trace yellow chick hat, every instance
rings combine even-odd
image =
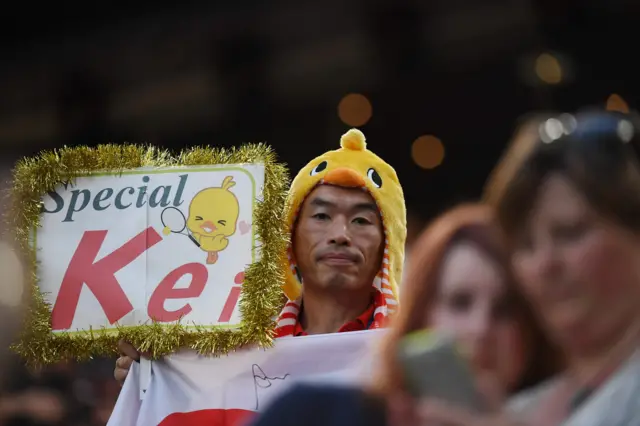
[[[385,294],[389,311],[394,311],[397,304],[398,287],[401,280],[406,236],[406,210],[403,191],[395,170],[375,154],[367,149],[364,133],[356,129],[351,129],[342,136],[339,149],[330,151],[314,159],[303,168],[293,180],[286,204],[285,219],[292,232],[302,204],[307,195],[319,184],[329,184],[346,187],[360,187],[366,189],[376,201],[382,219],[385,236],[385,248],[380,272],[373,285]],[[301,296],[302,285],[297,275],[291,246],[283,262],[286,270],[285,275],[284,291],[289,300],[296,300]]]

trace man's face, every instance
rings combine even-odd
[[[381,218],[374,200],[366,191],[321,184],[307,196],[302,206],[293,235],[293,252],[305,286],[357,290],[369,288],[380,269],[384,247],[384,235]]]

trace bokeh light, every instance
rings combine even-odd
[[[535,72],[540,80],[548,84],[559,84],[562,80],[563,74],[562,67],[558,59],[554,56],[548,53],[543,53],[535,60]]]
[[[424,135],[417,138],[412,144],[411,153],[413,161],[420,167],[426,169],[432,169],[438,166],[443,162],[445,154],[444,146],[440,139],[432,135]]]
[[[606,102],[606,109],[609,111],[615,111],[623,113],[629,113],[629,107],[625,100],[619,95],[614,93],[609,96]]]
[[[372,115],[372,106],[369,100],[363,94],[353,93],[343,97],[338,106],[338,117],[346,124],[353,127],[357,127],[365,125],[370,119]]]

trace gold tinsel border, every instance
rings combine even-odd
[[[117,355],[117,340],[125,339],[141,350],[156,358],[184,347],[192,348],[205,355],[221,355],[244,345],[255,344],[265,347],[272,346],[274,321],[283,305],[282,285],[284,274],[280,266],[280,260],[287,247],[289,235],[285,225],[283,212],[289,180],[287,166],[277,163],[275,153],[267,145],[259,143],[229,149],[200,147],[185,150],[176,156],[167,151],[152,146],[107,144],[96,147],[67,147],[20,160],[14,168],[9,207],[5,215],[8,228],[21,252],[30,263],[29,281],[32,297],[30,301],[23,333],[12,349],[33,366],[43,365],[69,359],[81,361],[97,356]],[[253,220],[261,250],[260,260],[247,268],[239,307],[243,320],[241,327],[235,330],[214,330],[203,328],[186,328],[179,324],[167,326],[156,323],[137,327],[118,328],[117,332],[102,330],[87,331],[80,334],[52,333],[50,324],[51,306],[46,303],[37,283],[37,262],[35,253],[30,244],[33,228],[40,225],[42,197],[61,183],[72,182],[76,177],[101,172],[119,173],[125,170],[143,167],[168,167],[244,163],[263,163],[265,168],[265,178],[262,201],[257,202]]]

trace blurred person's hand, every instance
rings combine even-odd
[[[464,408],[451,405],[441,401],[427,399],[421,402],[416,413],[418,420],[414,425],[427,426],[439,425],[456,426],[529,426],[524,423],[511,418],[506,414],[502,412],[483,414],[471,411]]]
[[[121,355],[116,361],[114,372],[114,377],[122,387],[129,372],[131,366],[134,361],[139,361],[141,354],[134,346],[123,340],[118,341],[118,348],[121,354]]]
[[[65,414],[65,408],[63,400],[60,394],[54,391],[45,389],[33,389],[26,392],[19,396],[18,403],[20,407],[20,412],[36,420],[49,423],[57,423],[61,421]]]
[[[474,412],[468,409],[441,401],[428,398],[421,400],[417,408],[417,416],[419,420],[418,425],[475,426],[526,426],[523,422],[510,418],[503,410],[506,399],[506,391],[500,386],[500,382],[496,375],[488,372],[476,371],[476,385],[479,392],[483,395],[487,409],[486,413]]]
[[[486,401],[487,413],[478,413],[456,405],[428,397],[418,401],[407,395],[394,395],[389,398],[388,407],[389,423],[393,426],[409,425],[430,426],[436,425],[459,426],[524,426],[522,422],[515,421],[502,412],[505,399],[505,391],[499,386],[500,381],[494,374],[478,372],[476,378],[476,386]]]

